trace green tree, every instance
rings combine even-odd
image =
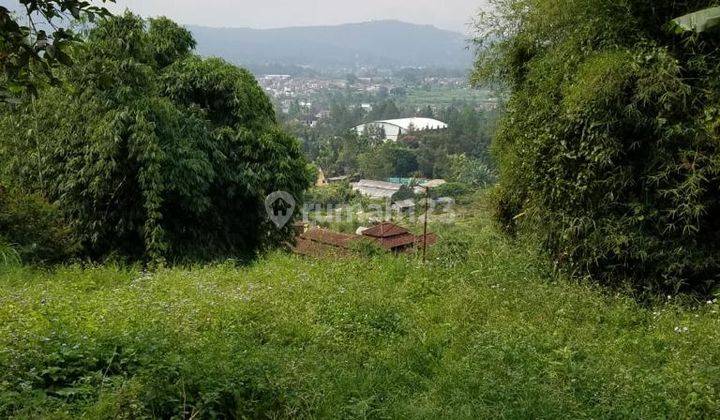
[[[407,177],[414,173],[418,170],[418,164],[416,154],[410,149],[402,145],[391,142],[387,142],[371,149],[359,157],[359,164],[361,173],[367,178],[382,180],[391,177]]]
[[[75,64],[62,74],[63,86],[45,88],[36,102],[25,103],[0,118],[0,169],[22,190],[41,194],[56,203],[70,222],[86,255],[97,258],[115,252],[135,258],[184,258],[246,253],[283,241],[292,229],[277,230],[268,223],[263,202],[268,193],[282,189],[300,198],[310,179],[298,142],[277,127],[272,105],[250,73],[217,59],[204,60],[189,53],[194,42],[187,31],[163,18],[147,24],[134,15],[127,14],[100,22],[83,45],[74,54]],[[167,36],[177,36],[175,40],[156,41]]]
[[[0,102],[15,98],[27,91],[35,95],[39,84],[49,81],[56,81],[52,68],[61,64],[67,65],[72,62],[68,52],[74,42],[78,40],[77,35],[58,22],[69,16],[76,19],[86,19],[92,22],[97,18],[103,18],[110,15],[106,8],[95,6],[91,2],[75,0],[23,0],[18,2],[24,16],[16,16],[6,7],[0,5],[0,64],[2,68],[2,76],[0,76]],[[114,0],[103,0],[103,4]],[[53,30],[45,30],[46,26]]]
[[[496,80],[512,88],[512,95],[493,147],[500,165],[499,214],[510,230],[529,230],[539,235],[556,262],[578,276],[591,276],[608,285],[629,282],[641,290],[671,290],[690,289],[709,291],[720,283],[720,149],[720,40],[715,33],[670,33],[666,24],[674,18],[714,4],[710,1],[578,0],[496,0],[493,14],[481,18],[476,82]]]

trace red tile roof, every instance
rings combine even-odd
[[[407,234],[392,236],[394,237],[380,238],[376,239],[380,245],[384,248],[388,250],[392,250],[416,244],[416,237],[409,233],[405,233]]]
[[[349,255],[350,251],[347,249],[318,242],[313,241],[300,237],[293,249],[295,253],[302,255],[313,257],[345,256]]]
[[[315,257],[347,256],[352,254],[352,243],[365,237],[371,239],[387,251],[406,251],[413,248],[422,248],[424,241],[422,236],[415,236],[405,229],[391,223],[386,222],[365,231],[362,236],[345,234],[319,228],[313,228],[298,237],[294,250],[297,254]],[[427,234],[427,246],[435,245],[438,239],[435,234]]]
[[[408,234],[410,232],[408,230],[389,222],[384,222],[366,230],[361,233],[365,236],[376,238],[386,238]]]
[[[312,241],[341,248],[349,248],[351,242],[359,238],[355,235],[350,235],[319,228],[313,228],[304,233],[301,238]]]
[[[436,234],[430,233],[426,235],[427,237],[427,246],[431,246],[434,245],[438,242],[438,238]],[[416,237],[416,245],[417,247],[421,247],[423,246],[425,242],[422,235]]]

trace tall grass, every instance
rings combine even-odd
[[[477,233],[462,255],[447,260],[443,248],[435,248],[427,266],[410,256],[318,261],[277,253],[245,268],[229,263],[191,269],[164,269],[151,273],[125,267],[65,267],[49,272],[26,268],[0,274],[0,417],[101,418],[182,417],[311,418],[600,418],[715,417],[720,411],[720,320],[717,303],[704,303],[695,308],[679,305],[674,297],[650,308],[638,305],[631,299],[553,277],[552,270],[531,248],[504,240],[483,217],[461,216],[461,224]],[[452,237],[451,230],[436,229]]]
[[[15,267],[20,265],[21,261],[20,256],[16,249],[12,246],[3,241],[0,237],[0,269],[10,267]]]

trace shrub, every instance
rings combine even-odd
[[[21,262],[19,254],[15,248],[7,242],[4,238],[0,236],[0,268],[8,267],[19,266]]]
[[[352,189],[349,183],[344,182],[325,186],[327,187],[316,187],[309,190],[305,196],[305,202],[314,205],[319,205],[324,207],[341,205],[342,204],[349,204],[357,195]]]
[[[715,34],[680,36],[666,33],[662,26],[673,18],[712,3],[703,0],[690,2],[625,0],[616,3],[597,0],[499,0],[493,17],[483,19],[480,52],[475,80],[501,79],[513,92],[493,146],[501,171],[497,212],[508,229],[524,228],[539,235],[554,260],[574,275],[592,277],[605,284],[617,285],[628,282],[641,290],[710,290],[720,283],[720,133],[717,122],[720,111],[720,42]]]
[[[367,238],[360,238],[357,240],[352,242],[350,248],[352,251],[363,257],[375,257],[383,255],[387,253],[378,243],[371,239]]]
[[[22,261],[29,263],[52,263],[59,262],[73,255],[77,250],[77,245],[73,242],[70,229],[65,225],[57,208],[51,205],[38,196],[7,192],[0,189],[0,264],[12,264]]]
[[[476,187],[483,188],[495,182],[495,176],[491,169],[484,163],[480,160],[462,154],[449,156],[449,174],[448,179],[453,182],[465,184]]]
[[[442,185],[438,187],[430,189],[430,194],[433,198],[450,197],[456,199],[467,195],[473,192],[473,189],[469,185],[461,183],[455,182],[451,182]]]

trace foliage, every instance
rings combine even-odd
[[[57,20],[62,20],[70,16],[75,19],[87,19],[92,22],[97,18],[109,17],[109,12],[103,7],[94,6],[91,2],[76,0],[20,0],[28,24],[23,24],[20,17],[15,17],[7,7],[0,6],[0,63],[4,78],[0,76],[0,101],[6,101],[14,97],[16,98],[27,90],[33,95],[37,93],[38,85],[44,83],[48,78],[54,81],[53,67],[60,65],[69,65],[72,61],[68,51],[78,38],[70,29],[56,26]],[[54,30],[49,34],[44,28],[50,26]],[[102,0],[103,4],[115,0]]]
[[[694,418],[713,417],[720,409],[720,386],[717,378],[720,332],[717,302],[684,309],[674,297],[646,308],[621,295],[609,295],[593,287],[557,279],[534,251],[495,233],[481,214],[458,227],[472,230],[462,261],[421,265],[415,257],[346,258],[317,261],[275,253],[246,268],[230,263],[201,268],[146,271],[111,266],[58,268],[52,272],[16,268],[0,275],[0,416],[4,418],[375,418]]]
[[[463,154],[459,155],[452,155],[448,157],[449,161],[449,169],[448,180],[458,183],[469,185],[475,187],[484,188],[495,182],[495,177],[490,168],[480,160],[469,157]]]
[[[377,242],[369,238],[362,238],[351,243],[350,248],[351,250],[361,257],[367,258],[378,257],[388,252],[380,246]]]
[[[360,170],[361,174],[367,178],[383,180],[392,177],[408,177],[417,172],[418,168],[417,158],[411,149],[395,142],[386,142],[366,152],[358,157]]]
[[[311,205],[317,205],[325,207],[351,203],[350,202],[358,196],[352,189],[348,182],[342,182],[322,187],[316,187],[311,189],[306,193],[304,201]]]
[[[0,154],[4,173],[24,190],[38,192],[56,202],[74,229],[86,255],[98,258],[113,252],[135,258],[209,258],[216,255],[248,253],[283,240],[291,234],[291,227],[279,232],[267,220],[263,201],[270,192],[283,190],[299,198],[311,181],[297,141],[276,126],[272,105],[248,72],[216,59],[203,60],[188,51],[195,44],[188,32],[164,18],[155,20],[148,25],[136,16],[128,14],[100,22],[74,56],[77,64],[64,73],[64,87],[48,87],[37,101],[23,104],[0,118]]]
[[[461,266],[466,263],[469,257],[473,243],[472,237],[468,233],[456,228],[452,228],[443,230],[437,244],[428,249],[430,259],[435,266],[450,268]]]
[[[21,262],[20,256],[15,247],[11,245],[0,235],[0,269],[19,266]]]
[[[470,194],[475,190],[470,185],[456,182],[450,182],[440,186],[430,189],[430,195],[434,198],[449,197],[453,198],[457,198],[465,196]]]
[[[21,260],[32,264],[60,262],[73,255],[77,250],[77,245],[73,241],[70,229],[65,224],[58,209],[38,196],[5,191],[0,187],[0,264]]]
[[[378,136],[371,132],[360,136],[351,128],[362,123],[384,118],[389,108],[393,113],[396,106],[391,102],[375,104],[372,113],[365,114],[361,108],[352,106],[346,100],[333,102],[329,116],[320,120],[317,126],[312,128],[298,123],[287,123],[290,129],[301,139],[305,154],[329,175],[354,175],[363,171],[396,177],[404,173],[411,175],[415,172],[427,178],[443,178],[449,175],[448,155],[463,154],[480,161],[492,168],[494,164],[488,150],[491,136],[500,111],[477,112],[473,107],[454,105],[438,110],[426,107],[417,113],[414,108],[400,110],[400,115],[411,115],[415,114],[438,118],[450,124],[448,130],[417,132],[399,138],[398,144],[410,149],[402,151],[403,156],[398,157],[388,151],[392,148],[382,149],[384,136]],[[291,106],[290,115],[294,114]]]
[[[495,2],[494,16],[483,16],[479,41],[481,48],[474,80],[501,80],[514,90],[494,145],[500,168],[499,212],[507,229],[531,231],[538,236],[560,266],[579,276],[590,276],[607,285],[629,282],[638,289],[651,291],[691,289],[707,292],[720,283],[720,224],[720,157],[717,118],[720,113],[720,42],[714,34],[673,35],[663,28],[671,18],[715,4],[711,1],[614,1],[502,0]]]

